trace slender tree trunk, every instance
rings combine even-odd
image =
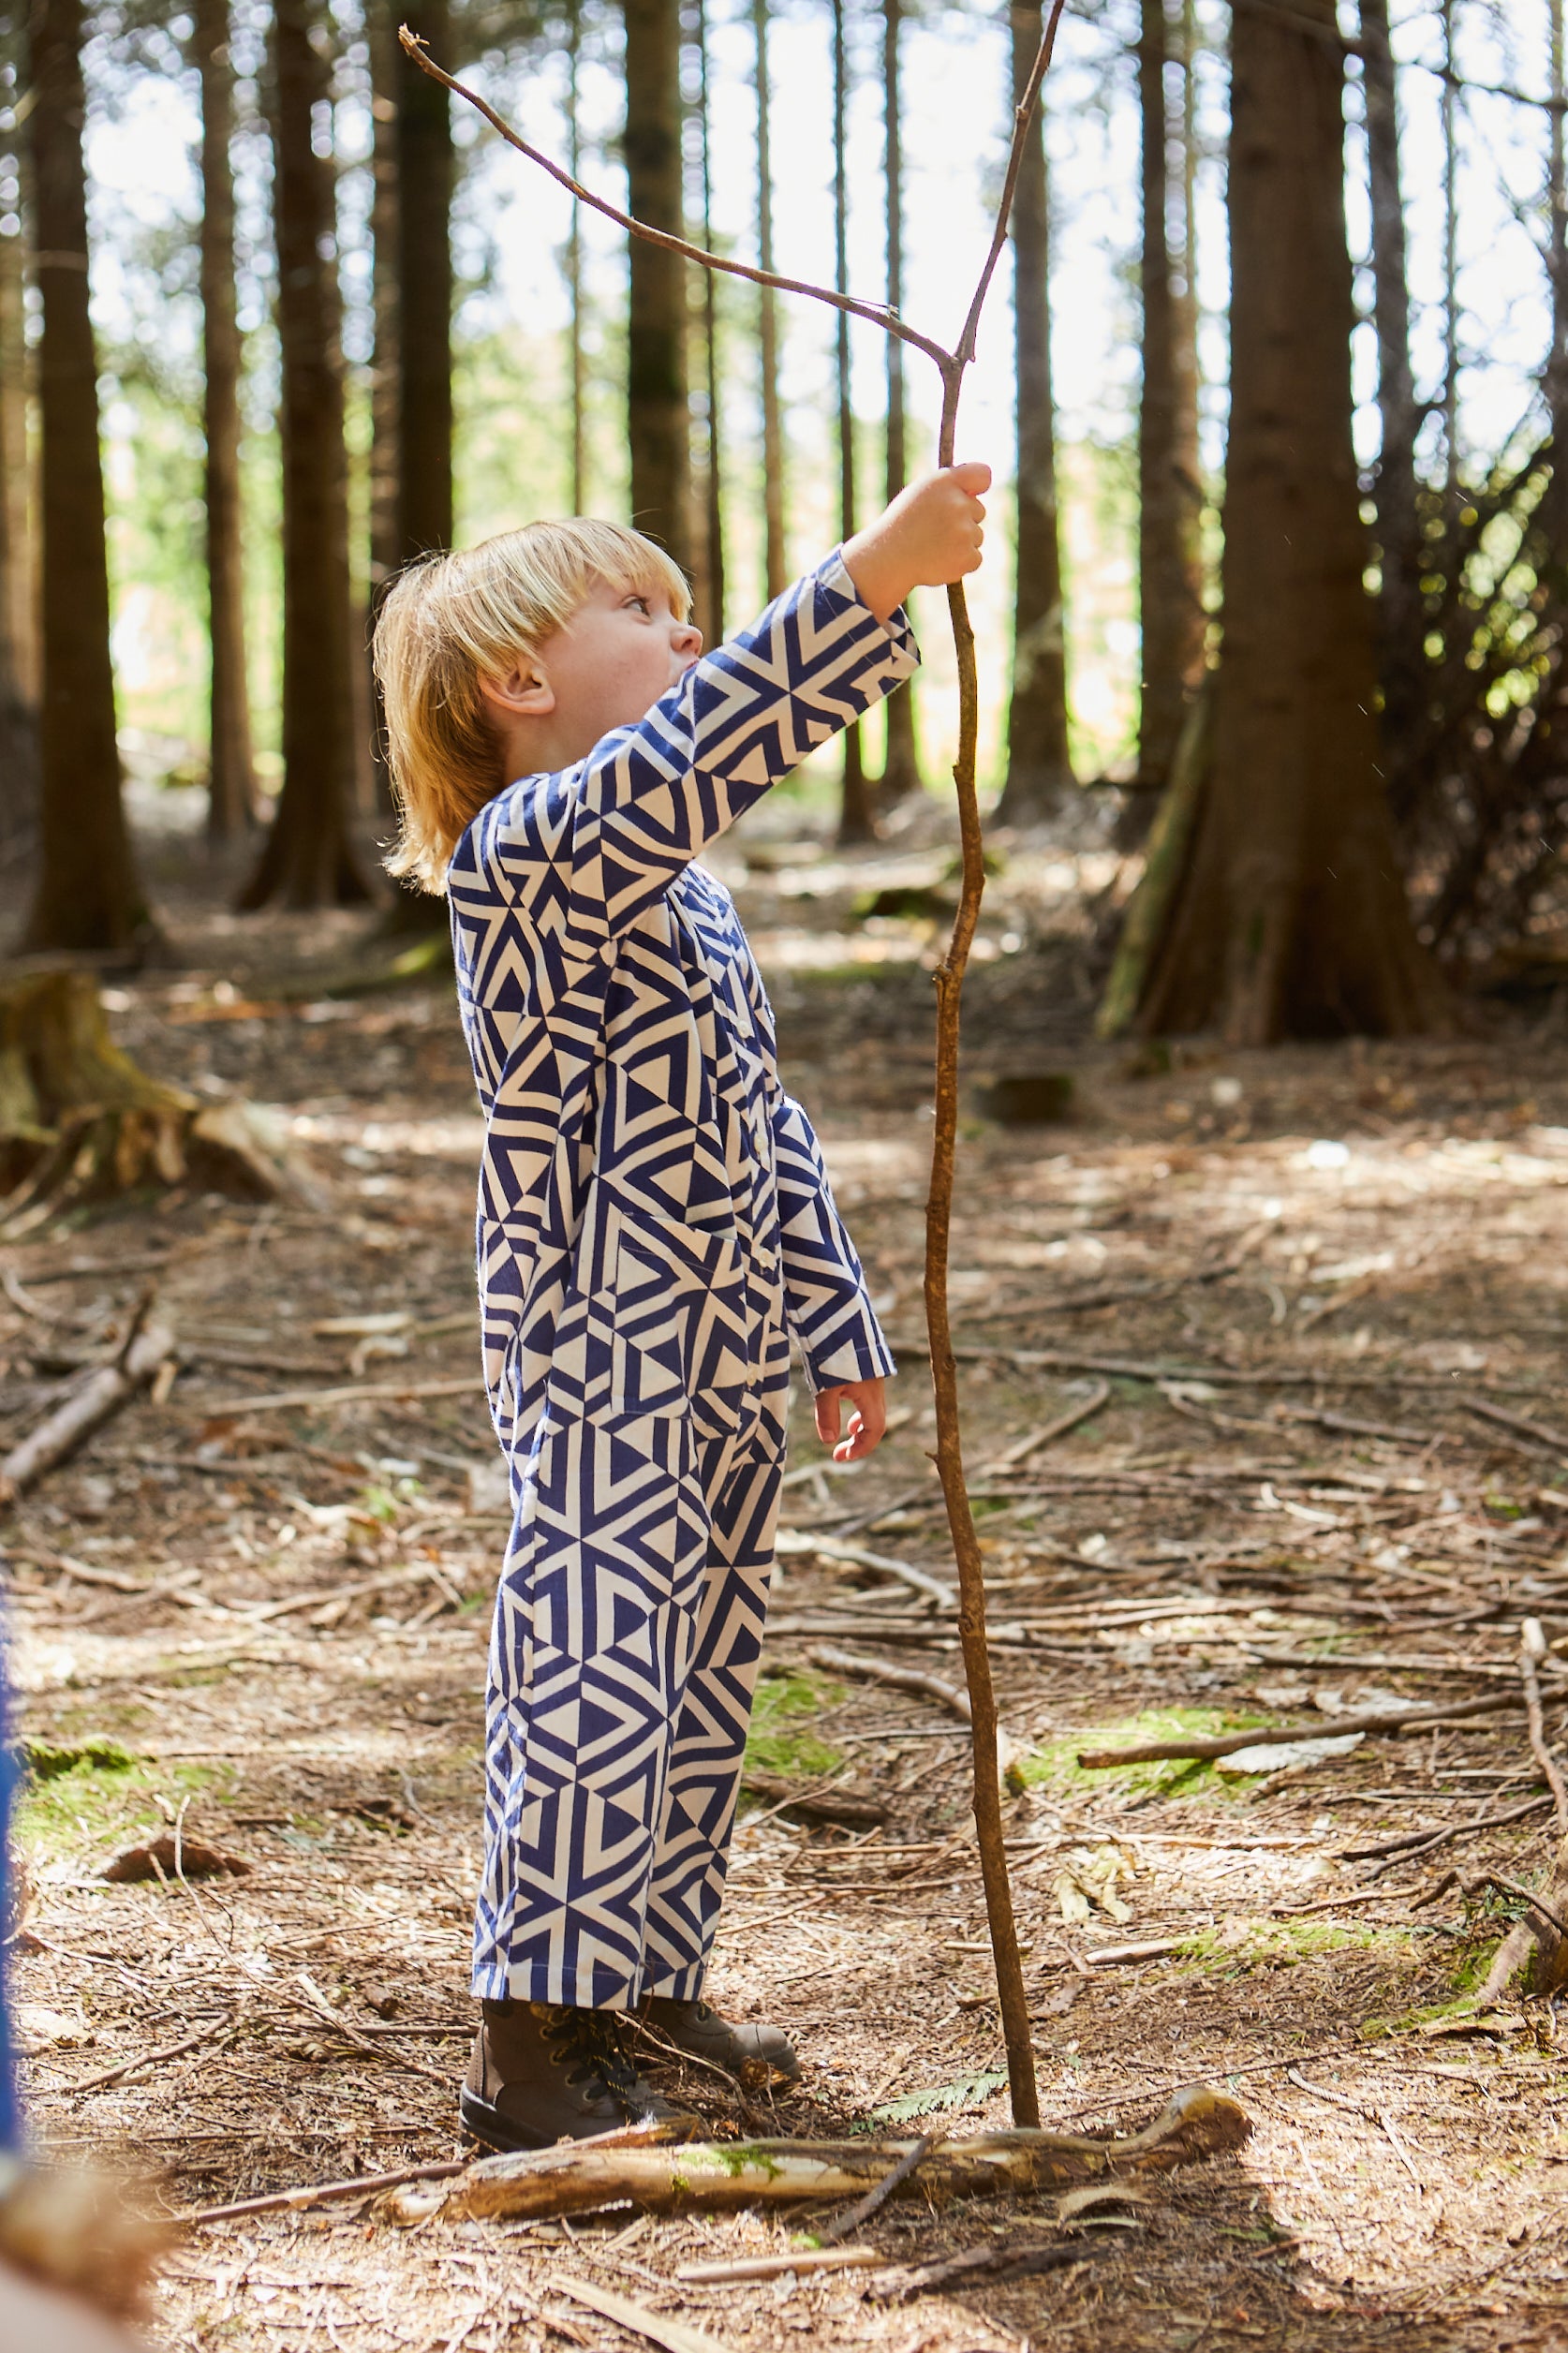
[[[900,45],[903,0],[882,0],[886,301],[891,309],[901,314],[903,296],[903,207],[901,138]],[[895,803],[921,787],[912,688],[907,684],[896,688],[885,703],[886,749],[878,797],[884,806]],[[886,443],[885,495],[889,503],[905,485],[907,475],[904,347],[895,337],[885,337],[886,393]]]
[[[1036,110],[1024,149],[1012,219],[1014,274],[1017,551],[1015,581],[1013,673],[1008,733],[1008,770],[997,814],[1003,821],[1028,824],[1048,819],[1073,784],[1068,743],[1066,678],[1050,349],[1048,191],[1042,108]],[[1042,36],[1042,0],[1018,0],[1011,11],[1013,102],[1021,100]]]
[[[574,199],[570,207],[566,254],[566,275],[569,303],[569,363],[570,404],[570,510],[573,515],[584,515],[587,502],[586,377],[584,329],[584,282],[580,204]],[[581,0],[570,0],[568,28],[568,92],[570,171],[574,181],[581,178],[582,151],[579,77],[582,19]],[[703,130],[705,172],[705,52]]]
[[[1548,228],[1546,255],[1551,304],[1551,339],[1544,377],[1544,391],[1553,446],[1552,474],[1540,520],[1561,574],[1568,570],[1568,130],[1564,118],[1565,77],[1563,0],[1548,0],[1548,87],[1553,103],[1548,118]]]
[[[1194,463],[1195,390],[1191,363],[1190,256],[1182,254],[1180,289],[1174,281],[1170,239],[1170,129],[1164,87],[1169,52],[1165,0],[1143,0],[1139,74],[1142,125],[1142,379],[1139,444],[1139,567],[1142,661],[1138,779],[1146,790],[1161,789],[1169,776],[1189,702],[1202,673],[1206,627],[1199,541],[1201,494]]]
[[[373,355],[370,380],[370,443],[368,475],[368,591],[372,616],[402,559],[399,510],[401,374],[399,355],[400,298],[399,289],[398,93],[404,59],[396,33],[401,11],[389,0],[368,0],[365,10],[373,113],[373,182],[371,212]],[[368,684],[374,807],[384,820],[392,817],[393,804],[381,703],[369,650],[367,629],[362,653],[356,647],[356,659]]]
[[[1459,506],[1458,393],[1460,366],[1459,356],[1457,280],[1458,196],[1457,186],[1457,66],[1455,44],[1455,0],[1442,0],[1441,19],[1443,34],[1444,76],[1441,99],[1444,165],[1443,313],[1445,359],[1442,411],[1443,415],[1447,514],[1451,525]]]
[[[453,159],[448,93],[400,50],[397,109],[399,344],[399,471],[398,530],[400,561],[451,546],[453,535],[451,219]],[[451,52],[451,19],[448,0],[422,0],[408,20],[437,59]]]
[[[722,641],[726,602],[725,551],[722,496],[723,460],[720,400],[720,361],[717,307],[718,273],[709,270],[701,271],[705,377],[706,419],[703,514],[703,625],[706,641],[711,646]],[[708,42],[705,0],[697,0],[695,19],[699,71],[700,143],[703,203],[703,239],[705,249],[713,250],[711,142]]]
[[[686,342],[686,265],[678,257],[639,239],[629,241],[628,396],[631,511],[634,526],[661,542],[684,570],[691,569],[689,438]],[[683,229],[680,0],[622,0],[625,28],[626,154],[629,211],[639,219],[679,235]]]
[[[759,363],[762,427],[764,554],[765,590],[770,600],[783,590],[789,579],[785,543],[785,454],[778,386],[777,300],[772,288],[759,288]],[[758,240],[760,267],[768,273],[774,271],[773,206],[770,124],[771,97],[768,52],[769,0],[752,0],[757,114]]]
[[[313,0],[276,0],[268,79],[279,287],[277,311],[281,363],[280,432],[283,472],[283,789],[261,857],[239,904],[250,910],[274,902],[303,910],[362,900],[369,895],[349,846],[349,819],[356,789],[353,666],[347,463],[332,164],[312,148],[312,110],[330,101],[329,66],[312,42]]]
[[[1141,1018],[1146,1029],[1182,1032],[1218,1024],[1235,1044],[1262,1045],[1282,1036],[1411,1033],[1443,1023],[1442,984],[1414,938],[1404,903],[1378,760],[1374,612],[1362,585],[1366,552],[1352,432],[1350,346],[1354,317],[1343,205],[1342,63],[1332,0],[1296,0],[1293,9],[1238,7],[1234,16],[1229,190],[1233,375],[1223,561],[1224,638],[1216,690],[1214,770],[1175,920]]]
[[[36,200],[37,274],[44,308],[39,359],[41,555],[40,866],[24,944],[32,950],[128,951],[148,946],[155,935],[139,878],[122,800],[118,757],[95,342],[90,318],[83,135],[85,102],[81,59],[83,32],[81,0],[35,0],[31,21],[32,131]]]
[[[1377,523],[1381,572],[1380,606],[1384,765],[1393,807],[1399,813],[1408,796],[1403,789],[1420,733],[1427,685],[1422,594],[1422,536],[1414,451],[1420,419],[1411,362],[1406,232],[1401,192],[1396,75],[1390,42],[1388,0],[1361,0],[1360,16],[1369,173],[1381,446],[1376,482]]]
[[[37,819],[38,772],[36,600],[29,493],[31,473],[27,444],[27,358],[24,331],[23,241],[19,194],[17,229],[0,232],[0,843],[11,845],[32,834]]]
[[[848,61],[844,0],[833,0],[836,289],[843,292],[849,288],[848,255],[849,196],[847,164]],[[836,314],[836,374],[840,496],[840,540],[847,542],[856,528],[855,444],[849,319],[842,310]],[[839,841],[845,844],[871,840],[875,835],[873,798],[865,767],[862,728],[858,719],[845,732],[844,742]]]
[[[209,839],[217,847],[251,831],[257,815],[246,673],[243,528],[240,466],[242,341],[238,326],[234,270],[234,200],[230,149],[233,117],[233,75],[229,53],[229,0],[195,0],[194,44],[202,95],[200,280],[203,325],[206,534],[211,648]]]

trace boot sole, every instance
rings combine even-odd
[[[527,2135],[495,2106],[465,2087],[460,2094],[460,2119],[463,2126],[470,2135],[491,2148],[503,2153],[532,2150],[552,2144]]]

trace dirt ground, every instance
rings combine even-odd
[[[1109,879],[1097,851],[1013,857],[993,887],[969,1006],[971,1081],[952,1252],[970,1476],[983,1521],[1001,1715],[1026,1758],[1006,1814],[1046,2124],[1077,2131],[1133,2131],[1183,2082],[1228,2088],[1254,2127],[1239,2154],[1146,2183],[1140,2202],[1060,2226],[1055,2199],[890,2206],[858,2236],[897,2267],[707,2286],[676,2279],[691,2263],[786,2249],[823,2213],[393,2227],[362,2200],[187,2229],[165,2266],[150,2337],[160,2347],[437,2352],[647,2343],[571,2295],[596,2285],[728,2345],[897,2349],[1568,2346],[1568,2077],[1561,2020],[1542,2005],[1466,2011],[1501,1935],[1546,1869],[1556,1826],[1519,1708],[1242,1774],[1179,1763],[1081,1770],[1086,1735],[1321,1722],[1384,1699],[1514,1696],[1521,1617],[1568,1650],[1568,1450],[1562,1398],[1568,1262],[1568,1035],[1553,1002],[1491,1011],[1457,1043],[1167,1055],[1093,1045],[1082,896]],[[33,1890],[12,1953],[33,2121],[49,2152],[129,2169],[169,2212],[463,2155],[454,2106],[472,2016],[466,1987],[489,1595],[505,1531],[478,1374],[470,1235],[479,1123],[448,984],[331,994],[365,945],[369,919],[231,920],[172,839],[155,877],[183,963],[109,991],[115,1033],[151,1068],[206,1095],[267,1104],[303,1190],[265,1206],[182,1193],[77,1215],[2,1252],[0,1443],[14,1443],[155,1285],[184,1350],[173,1389],[136,1405],[5,1521],[15,1665],[33,1772],[20,1824]],[[739,1830],[710,1990],[721,2005],[787,2025],[806,2061],[788,2097],[665,2072],[720,2135],[987,2130],[1008,2120],[959,1723],[936,1699],[811,1665],[821,1643],[960,1679],[953,1615],[876,1560],[949,1576],[919,1339],[930,962],[944,893],[941,854],[910,842],[854,863],[756,829],[713,862],[734,882],[776,997],[789,1079],[812,1111],[903,1367],[887,1445],[852,1472],[825,1466],[800,1405],[754,1755],[768,1792]],[[1073,2262],[895,2301],[912,2268],[969,2247],[1023,2255],[1067,2236]],[[244,1872],[106,1882],[108,1858],[171,1826]],[[1070,1075],[1067,1115],[1047,1127],[998,1125],[989,1082]],[[850,1828],[778,1808],[777,1785],[880,1805],[880,1825]],[[1545,1668],[1547,1732],[1560,1738],[1568,1680],[1560,1648]],[[1022,1441],[1077,1411],[1076,1426],[1028,1453]]]

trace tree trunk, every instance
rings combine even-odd
[[[1294,11],[1248,7],[1235,11],[1228,205],[1232,262],[1232,392],[1223,562],[1224,638],[1216,688],[1214,770],[1184,891],[1141,1018],[1146,1030],[1188,1031],[1218,1024],[1235,1045],[1339,1033],[1407,1034],[1442,1025],[1446,1000],[1409,924],[1379,767],[1373,610],[1362,585],[1366,553],[1352,433],[1350,344],[1354,315],[1343,205],[1342,66],[1332,0],[1298,0]]]
[[[1551,340],[1544,375],[1544,391],[1553,446],[1552,472],[1538,522],[1558,570],[1558,593],[1568,571],[1568,129],[1564,121],[1565,72],[1562,0],[1548,0],[1548,78],[1552,108],[1548,117],[1548,214],[1546,257],[1551,305]]]
[[[782,592],[789,580],[785,544],[784,448],[778,385],[777,299],[772,288],[759,288],[759,361],[762,436],[765,594],[769,601]],[[767,41],[769,0],[752,0],[757,113],[758,237],[760,268],[774,271],[773,206],[770,129],[771,98]]]
[[[30,468],[27,447],[27,359],[24,332],[23,240],[20,220],[9,233],[0,230],[0,843],[12,847],[32,836],[37,823],[38,766],[35,578],[29,509]]]
[[[679,257],[637,238],[629,241],[628,397],[631,519],[636,528],[661,542],[683,570],[690,570],[691,533],[686,340],[686,265]],[[680,0],[622,0],[625,27],[626,122],[624,135],[629,209],[634,217],[678,235],[683,234]]]
[[[1165,0],[1143,0],[1139,75],[1142,124],[1142,379],[1139,442],[1139,569],[1142,658],[1138,781],[1145,790],[1161,790],[1169,777],[1187,707],[1202,673],[1206,631],[1200,548],[1201,492],[1196,465],[1196,382],[1191,349],[1191,253],[1181,254],[1181,289],[1174,283],[1170,238],[1170,131],[1164,85],[1169,56]]]
[[[370,895],[352,853],[348,829],[356,781],[347,460],[334,227],[335,195],[332,164],[312,148],[312,111],[330,101],[330,67],[312,41],[313,0],[276,0],[268,75],[278,273],[277,314],[281,364],[280,432],[283,472],[283,788],[262,855],[239,904],[251,910],[274,902],[301,910],[362,901]]]
[[[234,274],[234,200],[230,150],[233,118],[233,77],[229,55],[229,0],[195,0],[193,42],[200,81],[202,211],[200,257],[204,362],[203,422],[206,451],[205,502],[211,650],[209,839],[215,848],[249,832],[256,821],[256,799],[246,670],[240,456],[242,429],[239,397],[242,358]]]
[[[368,598],[372,618],[400,562],[399,512],[399,229],[397,97],[403,56],[396,34],[400,12],[389,0],[368,0],[365,11],[373,123],[371,230],[373,349],[369,393],[371,437],[368,464]],[[368,686],[373,807],[384,820],[394,812],[381,703],[370,651],[368,628],[362,654],[356,653]]]
[[[720,405],[720,366],[717,310],[718,273],[701,271],[706,408],[703,484],[703,536],[698,610],[706,643],[711,646],[722,642],[726,601],[725,555],[722,498],[723,454]],[[704,0],[696,0],[695,27],[699,74],[698,104],[703,200],[703,242],[705,249],[713,250],[711,135],[707,25]]]
[[[1067,735],[1067,700],[1050,351],[1048,193],[1042,109],[1036,109],[1024,147],[1012,219],[1014,274],[1017,549],[1015,581],[1013,675],[1009,718],[1007,776],[997,814],[1005,822],[1034,824],[1055,814],[1073,782]],[[1013,103],[1021,101],[1042,37],[1042,0],[1017,0],[1011,11]]]
[[[586,403],[586,363],[584,335],[584,289],[580,203],[573,199],[570,213],[565,271],[569,303],[569,366],[570,401],[570,511],[576,517],[584,514],[587,497]],[[572,179],[581,180],[582,146],[579,77],[582,22],[581,0],[570,0],[568,23],[569,167]],[[703,124],[704,190],[706,196],[706,62],[704,42],[703,52]]]
[[[80,54],[83,35],[81,0],[35,0],[31,29],[37,280],[44,308],[39,358],[41,555],[40,872],[24,940],[32,950],[128,951],[146,948],[155,936],[139,879],[122,800],[118,757],[95,342],[90,318],[83,133],[85,100]]]
[[[836,289],[848,291],[848,229],[849,209],[847,161],[848,59],[845,31],[845,0],[833,0]],[[848,315],[841,311],[836,314],[836,376],[840,495],[840,540],[847,541],[856,529],[855,441]],[[838,839],[845,844],[867,841],[875,837],[873,801],[865,767],[862,728],[858,719],[845,733]]]
[[[1422,530],[1418,504],[1414,447],[1421,420],[1411,364],[1406,234],[1401,195],[1396,76],[1390,43],[1388,0],[1361,0],[1360,14],[1369,174],[1381,447],[1376,480],[1377,530],[1381,572],[1380,599],[1383,762],[1392,805],[1398,816],[1409,806],[1407,783],[1421,733],[1427,686],[1422,590]]]
[[[400,49],[397,96],[398,279],[399,307],[398,538],[400,561],[451,545],[453,530],[452,421],[451,323],[452,290],[450,227],[453,177],[449,94]],[[451,30],[449,0],[422,0],[408,20],[437,59],[450,52]]]
[[[899,69],[902,0],[882,0],[886,301],[891,309],[901,314],[903,298],[902,242],[903,221]],[[885,701],[886,750],[878,795],[883,805],[895,803],[921,787],[911,687],[906,682]],[[885,495],[889,503],[904,488],[907,477],[904,347],[895,337],[885,337],[886,395],[886,445]]]

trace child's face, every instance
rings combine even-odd
[[[673,614],[667,596],[599,583],[568,624],[541,644],[532,668],[542,676],[553,698],[557,749],[570,761],[584,757],[610,731],[640,720],[651,706],[674,686],[702,652],[702,632]]]

